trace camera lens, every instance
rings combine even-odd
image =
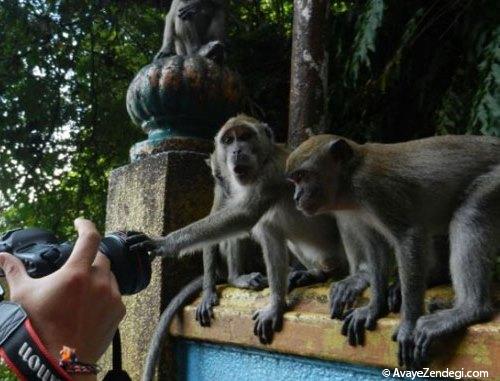
[[[130,233],[117,232],[108,235],[101,240],[100,248],[101,252],[108,257],[111,263],[111,270],[114,274],[118,283],[120,291],[123,295],[131,295],[136,293],[147,287],[151,278],[151,268],[150,259],[147,253],[138,251],[130,252],[127,238]]]

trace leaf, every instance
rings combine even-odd
[[[382,24],[384,9],[384,0],[368,0],[366,4],[363,12],[356,22],[356,34],[354,40],[351,57],[346,69],[348,78],[354,83],[357,81],[360,69],[363,67],[370,69],[370,59],[369,54],[375,52],[375,43],[377,35],[377,31]]]
[[[492,32],[488,42],[484,45],[484,49],[481,53],[482,59],[478,66],[480,83],[474,96],[473,105],[470,112],[469,130],[474,131],[479,131],[484,134],[496,136],[500,137],[500,26],[497,26]]]

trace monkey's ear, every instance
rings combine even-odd
[[[339,140],[332,141],[330,144],[328,149],[329,151],[335,159],[342,160],[346,160],[352,157],[354,152],[352,148],[346,140],[342,139],[337,139]]]
[[[263,124],[264,132],[269,139],[273,142],[275,141],[274,133],[272,129],[267,124]]]
[[[204,160],[204,161],[206,165],[210,168],[212,168],[211,162],[211,158],[209,157]]]

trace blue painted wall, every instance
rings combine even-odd
[[[175,351],[177,360],[179,381],[299,381],[312,381],[387,380],[381,374],[381,369],[349,365],[342,363],[315,360],[294,356],[282,355],[263,351],[232,346],[226,346],[183,340],[178,340],[175,344]]]

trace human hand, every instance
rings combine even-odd
[[[20,304],[26,311],[37,333],[48,350],[57,360],[59,351],[63,345],[75,348],[80,362],[95,363],[99,359],[111,342],[119,323],[125,315],[125,310],[115,277],[110,270],[110,262],[98,249],[101,237],[92,222],[79,218],[74,223],[79,236],[67,262],[57,271],[45,277],[37,279],[29,277],[21,261],[12,255],[5,253],[0,253],[0,266],[3,270],[9,287],[11,300]],[[79,375],[78,379],[88,377]]]

